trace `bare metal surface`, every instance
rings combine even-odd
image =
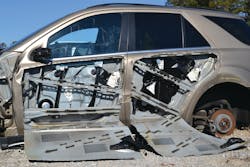
[[[25,166],[30,167],[65,167],[69,166],[76,167],[88,166],[106,167],[112,166],[116,167],[125,166],[136,166],[140,167],[153,166],[162,166],[171,167],[175,166],[186,167],[191,167],[195,166],[200,167],[226,167],[230,166],[235,167],[241,166],[244,167],[248,167],[250,162],[250,146],[248,143],[248,147],[244,149],[233,151],[215,155],[209,155],[193,157],[161,157],[147,151],[147,156],[143,155],[144,159],[130,160],[118,160],[92,161],[70,162],[56,162],[52,163],[44,162],[29,162],[23,150],[10,150],[0,151],[0,158],[6,161],[0,161],[0,166],[7,167]],[[250,135],[249,130],[237,130],[229,137],[239,137],[245,140],[250,140]]]
[[[215,60],[216,56],[207,54],[202,54],[193,57],[184,55],[177,58],[165,55],[144,58],[135,61],[134,58],[114,59],[99,61],[86,61],[61,65],[52,65],[46,68],[37,68],[26,70],[23,85],[25,113],[25,128],[24,132],[25,140],[25,150],[29,160],[46,161],[66,161],[85,160],[108,159],[133,159],[142,158],[142,150],[147,150],[157,155],[168,156],[185,156],[211,154],[216,154],[237,148],[246,143],[233,143],[225,147],[221,147],[228,141],[203,134],[191,127],[182,119],[178,110],[182,106],[181,102],[185,99],[189,92],[200,80],[205,78],[214,72]],[[114,87],[109,85],[106,81],[112,79],[110,73],[119,72],[121,77]],[[185,76],[191,73],[193,68],[200,68],[202,72],[196,76],[195,82]],[[183,63],[183,65],[186,69],[182,72],[167,65],[170,61],[174,64]],[[99,74],[91,71],[100,70]],[[98,77],[103,79],[97,82]],[[46,106],[49,108],[42,108],[42,106]],[[42,105],[45,101],[46,105]],[[182,60],[185,62],[178,62]]]
[[[168,156],[185,156],[211,154],[216,154],[238,148],[247,143],[241,142],[228,144],[227,140],[205,135],[194,129],[188,123],[192,122],[193,112],[198,101],[205,92],[214,85],[227,82],[238,84],[250,88],[249,67],[249,47],[234,38],[225,31],[207,20],[203,15],[220,16],[231,18],[240,18],[229,14],[201,10],[193,10],[178,8],[164,8],[148,6],[126,5],[111,6],[90,8],[68,16],[54,23],[3,53],[0,58],[0,89],[0,120],[2,131],[6,128],[13,128],[14,120],[19,134],[25,134],[25,148],[28,159],[40,161],[65,161],[107,159],[122,159],[141,158],[145,149],[157,155]],[[91,16],[110,13],[125,13],[128,12],[138,12],[171,13],[180,14],[192,24],[208,42],[211,47],[191,48],[177,48],[157,50],[125,52],[54,59],[43,62],[30,58],[35,49],[47,47],[48,40],[52,35],[73,23]],[[220,119],[223,125],[228,123],[227,115],[221,119],[219,115],[214,115],[213,121]],[[216,127],[222,132],[221,126]],[[204,117],[202,111],[199,116]],[[206,117],[204,121],[210,121]],[[236,127],[233,122],[232,127]]]

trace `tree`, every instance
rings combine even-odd
[[[241,11],[243,11],[247,1],[249,4],[248,0],[169,0],[169,2],[177,6],[193,7],[210,8],[215,9],[219,9],[230,12],[234,13],[238,13]]]
[[[248,23],[250,26],[250,1],[248,0],[246,0],[245,3],[245,7],[244,12],[248,13]]]
[[[177,6],[192,7],[208,7],[209,5],[209,0],[169,0],[170,3]]]
[[[176,6],[192,7],[199,8],[208,8],[221,10],[229,12],[236,14],[243,12],[248,13],[248,15],[249,17],[250,15],[250,1],[248,0],[168,0],[168,3],[170,3]],[[248,17],[248,20],[250,24],[250,18]]]

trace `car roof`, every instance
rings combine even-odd
[[[225,17],[236,18],[240,19],[241,18],[239,15],[233,14],[230,13],[222,10],[219,10],[207,8],[194,8],[190,7],[172,6],[167,6],[157,5],[145,4],[127,3],[110,3],[106,4],[101,4],[94,6],[89,7],[83,10],[90,9],[88,10],[103,9],[121,8],[128,9],[140,9],[145,10],[149,9],[175,12],[184,12],[193,13],[201,15],[210,16],[214,16]]]

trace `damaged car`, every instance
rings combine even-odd
[[[219,137],[232,134],[235,127],[249,126],[250,72],[250,28],[242,18],[231,14],[209,10],[126,4],[110,4],[91,7],[67,16],[49,25],[7,49],[0,55],[0,128],[2,136],[7,136],[17,130],[18,137],[24,135],[25,151],[29,160],[42,161],[67,161],[109,159],[130,159],[142,157],[141,150],[146,150],[162,156],[184,156],[214,154],[238,148],[244,145],[244,141],[237,138],[225,140]]]

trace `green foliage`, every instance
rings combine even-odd
[[[250,17],[250,0],[168,0],[168,2],[176,6],[192,7],[197,8],[207,8],[221,10],[237,14],[241,12],[246,12]],[[250,26],[250,19],[248,16],[248,22]]]
[[[246,5],[247,2],[249,7],[249,1],[247,0],[169,0],[169,2],[177,6],[194,7],[210,8],[215,9],[222,9],[222,10],[234,13],[239,13],[237,12],[243,11]]]
[[[174,5],[178,6],[191,7],[208,7],[209,3],[209,0],[170,0],[168,1]]]
[[[249,13],[248,14],[248,21],[247,22],[249,26],[250,24],[250,1],[248,0],[246,0],[245,5],[245,12]]]

